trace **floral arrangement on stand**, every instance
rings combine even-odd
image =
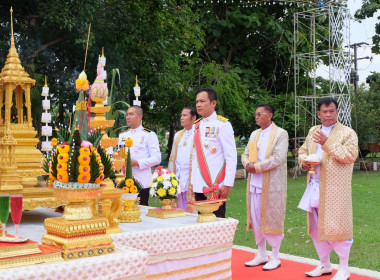
[[[126,174],[124,179],[120,183],[116,185],[116,187],[123,189],[123,198],[128,200],[133,199],[134,201],[137,197],[138,193],[142,190],[142,186],[140,182],[133,177],[132,170],[131,160],[130,149],[133,145],[133,139],[129,138],[125,140],[125,147],[128,148],[126,164]]]
[[[158,196],[158,199],[162,201],[166,199],[171,200],[177,198],[178,194],[181,192],[178,179],[176,177],[175,173],[168,169],[164,169],[162,165],[156,168],[156,169],[153,175],[151,184],[150,185],[150,196],[154,197]]]

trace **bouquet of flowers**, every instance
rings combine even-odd
[[[181,191],[180,188],[178,179],[176,177],[175,173],[168,169],[164,169],[162,165],[156,168],[156,169],[153,175],[151,184],[150,185],[150,196],[154,197],[158,196],[160,200],[176,198]]]
[[[130,151],[130,147],[134,146],[133,145],[133,139],[129,138],[125,140],[125,145],[128,149],[127,157],[126,170],[126,175],[124,180],[119,183],[116,187],[124,189],[123,190],[123,198],[128,200],[132,200],[136,199],[137,195],[141,191],[142,187],[140,182],[133,177],[132,170]]]

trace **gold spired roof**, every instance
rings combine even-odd
[[[13,20],[12,16],[13,10],[12,7],[10,11],[11,15],[11,46],[6,60],[5,65],[1,72],[0,77],[0,81],[5,84],[6,83],[16,83],[21,85],[28,84],[35,85],[35,80],[31,78],[21,65],[21,64],[15,45],[14,41],[13,26]]]

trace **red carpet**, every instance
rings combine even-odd
[[[232,252],[232,280],[243,280],[247,279],[256,280],[299,280],[297,279],[306,280],[313,280],[311,279],[320,280],[329,280],[335,275],[336,271],[334,269],[332,275],[323,276],[316,278],[311,278],[306,276],[304,272],[313,270],[315,266],[282,259],[281,262],[281,267],[273,271],[263,271],[262,266],[254,267],[245,267],[244,264],[245,262],[250,260],[254,257],[254,253],[249,252],[241,250],[233,249]],[[375,279],[369,277],[357,275],[351,273],[350,280],[366,280]]]

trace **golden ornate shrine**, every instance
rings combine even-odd
[[[40,187],[37,177],[45,173],[40,166],[44,156],[36,147],[40,139],[34,137],[38,134],[32,125],[30,88],[35,85],[35,80],[32,79],[22,66],[15,46],[13,30],[12,7],[11,9],[11,46],[4,66],[0,74],[0,156],[1,160],[0,169],[0,193],[5,192],[11,194],[24,194],[23,205],[24,209],[28,210],[36,208],[40,206],[49,207],[56,207],[63,204],[54,197],[51,189]],[[12,116],[11,112],[15,101],[17,116]],[[26,108],[26,116],[23,115]]]

